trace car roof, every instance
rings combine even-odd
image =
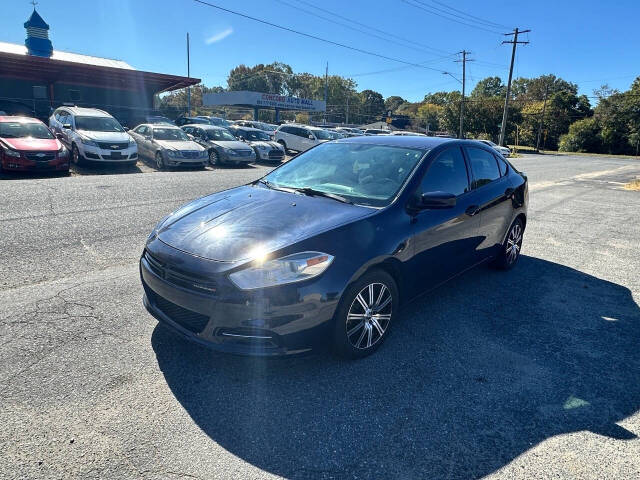
[[[238,125],[233,125],[228,128],[230,128],[236,130],[252,131],[259,132],[265,132],[262,130],[257,128],[249,127]],[[217,128],[221,128],[223,127],[219,127]]]
[[[0,122],[8,122],[31,123],[42,123],[40,120],[35,118],[23,116],[0,116]]]
[[[108,112],[98,109],[73,106],[61,106],[56,110],[64,110],[69,112],[75,115],[88,116],[101,117],[105,117],[114,118]]]
[[[464,143],[472,143],[472,141],[463,141],[453,138],[432,137],[392,135],[386,136],[365,136],[351,137],[335,140],[336,143],[352,143],[391,146],[410,148],[417,148],[429,150],[446,143],[451,143],[455,142]]]
[[[181,128],[188,127],[194,127],[201,128],[207,130],[227,130],[227,128],[219,126],[208,124],[201,124],[197,123],[195,124],[186,124],[181,127]]]
[[[156,128],[160,128],[164,129],[169,128],[175,129],[179,129],[181,128],[177,126],[172,124],[166,123],[161,123],[157,124],[144,124],[147,126],[154,129]]]

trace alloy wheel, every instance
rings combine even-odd
[[[209,163],[213,166],[217,164],[218,162],[218,155],[216,151],[215,150],[211,150],[209,154]]]
[[[510,232],[507,240],[506,251],[506,257],[509,264],[514,263],[518,257],[521,247],[523,238],[522,235],[522,228],[519,222],[516,222]]]
[[[157,152],[156,155],[156,166],[158,170],[162,170],[164,167],[164,162],[162,156],[163,155],[159,152]]]
[[[371,283],[363,288],[355,297],[348,311],[346,323],[346,335],[351,345],[357,349],[364,350],[373,346],[383,337],[390,323],[392,312],[392,294],[388,287],[381,283]]]
[[[77,146],[74,145],[72,149],[72,160],[75,165],[79,164],[79,152]]]

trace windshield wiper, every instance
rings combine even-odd
[[[353,202],[342,196],[335,194],[314,189],[310,187],[306,187],[302,188],[298,188],[294,191],[310,196],[319,196],[336,200],[343,203],[352,204]]]
[[[292,193],[296,190],[295,189],[275,186],[274,184],[267,180],[261,179],[260,179],[253,183],[260,183],[264,185],[268,188],[270,189]]]

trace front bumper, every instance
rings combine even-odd
[[[284,159],[284,151],[276,148],[269,150],[262,150],[258,149],[256,152],[257,154],[257,160],[280,161]]]
[[[328,337],[329,329],[339,299],[323,292],[326,288],[322,281],[286,285],[255,291],[243,291],[236,288],[224,275],[190,274],[184,269],[196,266],[190,262],[198,262],[206,267],[212,263],[175,251],[171,253],[182,270],[178,271],[165,262],[163,267],[158,267],[158,257],[145,251],[140,261],[140,273],[144,291],[143,302],[146,308],[156,319],[190,340],[218,351],[242,355],[279,356],[304,353],[325,342]],[[199,288],[210,278],[215,278],[215,292]],[[164,245],[165,252],[172,248]]]
[[[125,149],[114,150],[106,149],[89,145],[79,144],[79,152],[85,159],[97,162],[111,162],[109,163],[129,162],[138,158],[138,153],[137,146],[129,147]]]
[[[221,159],[223,162],[240,164],[238,163],[250,163],[256,161],[256,153],[252,150],[250,155],[245,156],[241,155],[236,155],[232,154],[222,151],[221,155]]]
[[[27,158],[24,153],[19,157],[14,157],[6,155],[2,155],[0,162],[3,169],[10,171],[68,171],[70,159],[69,154],[59,155],[55,152],[55,159],[40,161]]]

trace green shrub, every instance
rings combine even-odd
[[[566,152],[587,152],[596,153],[600,151],[602,146],[601,129],[597,122],[593,117],[583,119],[579,120],[570,125],[568,133],[561,136],[559,143],[559,150]]]

